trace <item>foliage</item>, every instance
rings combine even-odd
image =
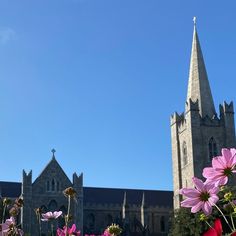
[[[191,213],[190,209],[186,208],[181,208],[174,211],[171,218],[171,226],[169,234],[169,236],[201,236],[203,232],[207,230],[209,228],[208,227],[205,223],[200,220],[200,213],[195,214]]]

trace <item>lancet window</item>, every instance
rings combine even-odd
[[[213,157],[217,156],[217,145],[215,140],[212,136],[209,141],[208,147],[209,151],[209,159],[210,161]]]
[[[188,163],[187,148],[186,142],[183,142],[182,149],[183,162],[183,166],[187,165]]]

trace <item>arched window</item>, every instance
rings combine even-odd
[[[55,191],[55,181],[56,180],[52,179],[51,186],[51,191]]]
[[[47,191],[50,191],[50,183],[51,182],[47,181],[46,186]]]
[[[165,221],[165,217],[163,216],[161,216],[160,220],[160,224],[161,232],[165,232],[166,230]]]
[[[55,200],[51,200],[48,205],[48,207],[49,211],[53,211],[57,210],[57,202]]]
[[[212,137],[211,137],[208,144],[209,154],[209,159],[210,161],[213,157],[217,156],[217,145],[215,139]]]
[[[60,189],[60,185],[58,180],[57,182],[57,191],[61,190]]]
[[[183,166],[187,165],[188,163],[187,148],[186,142],[184,141],[182,146],[182,150],[183,162]]]

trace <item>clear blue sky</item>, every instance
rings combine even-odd
[[[236,31],[235,0],[228,1],[198,0],[200,1],[146,0],[0,0],[0,156],[1,160],[0,181],[21,181],[22,169],[33,170],[33,180],[37,177],[51,158],[51,148],[57,149],[56,158],[70,178],[73,172],[84,172],[84,186],[137,188],[142,189],[172,189],[171,143],[169,118],[174,111],[183,112],[186,97],[193,24],[192,17],[197,15],[197,27],[216,108],[223,100],[235,102],[236,71]]]

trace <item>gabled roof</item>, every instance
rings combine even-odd
[[[70,180],[67,176],[66,174],[60,165],[57,161],[54,155],[53,156],[50,162],[48,163],[39,176],[35,179],[34,183],[35,183],[40,179],[44,177],[44,175],[48,175],[48,173],[52,173],[50,172],[57,170],[57,174],[58,173],[60,172],[69,183],[72,184]]]
[[[12,182],[0,181],[0,197],[4,197],[15,198],[19,197],[21,194],[21,183],[17,182]]]
[[[103,188],[89,187],[85,187],[83,188],[84,194],[84,203],[87,204],[123,204],[125,192],[126,194],[126,203],[127,205],[131,205],[133,204],[141,206],[142,202],[143,194],[145,194],[145,206],[152,206],[167,207],[172,208],[173,206],[173,191],[146,190],[129,189]]]

